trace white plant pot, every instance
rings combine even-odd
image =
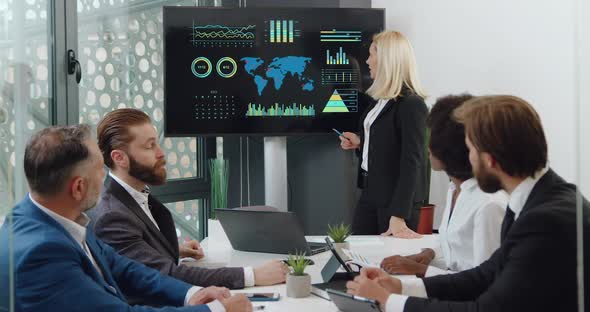
[[[306,273],[304,275],[298,276],[290,274],[287,275],[286,283],[287,291],[287,296],[293,298],[299,298],[308,297],[311,293],[311,276]]]
[[[208,232],[209,242],[213,242],[209,244],[210,248],[214,245],[217,247],[231,247],[231,244],[222,226],[218,220],[212,219],[208,219]]]
[[[348,256],[341,250],[344,249],[350,249],[350,247],[349,242],[346,242],[346,241],[342,243],[333,243],[335,249],[343,260],[345,261],[350,260]]]

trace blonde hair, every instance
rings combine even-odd
[[[401,93],[404,86],[410,89],[417,95],[425,99],[427,95],[420,84],[417,75],[417,68],[413,49],[410,43],[400,32],[394,31],[384,31],[373,36],[373,44],[377,52],[377,70],[373,83],[366,92],[375,99],[393,99],[398,97]]]

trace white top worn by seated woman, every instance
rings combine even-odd
[[[427,270],[425,276],[428,277],[436,275],[453,273],[473,268],[488,259],[491,255],[500,245],[500,238],[501,226],[509,198],[503,190],[496,193],[485,193],[479,187],[474,177],[463,182],[460,186],[460,192],[451,213],[452,198],[457,186],[450,182],[443,218],[439,230],[439,246],[434,249],[436,255]]]

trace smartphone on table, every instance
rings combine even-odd
[[[277,292],[267,292],[261,293],[263,292],[259,293],[244,293],[249,300],[254,302],[255,301],[278,301],[280,298],[280,294]]]

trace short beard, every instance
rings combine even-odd
[[[481,161],[478,164],[478,170],[474,172],[474,174],[480,189],[487,193],[495,193],[502,190],[502,185],[500,179],[485,169]]]
[[[158,171],[161,166],[166,164],[166,160],[161,160],[156,162],[153,167],[151,167],[141,164],[133,158],[134,157],[129,156],[129,175],[149,185],[160,185],[165,184],[166,180],[166,172],[164,168],[164,174],[158,174]]]

